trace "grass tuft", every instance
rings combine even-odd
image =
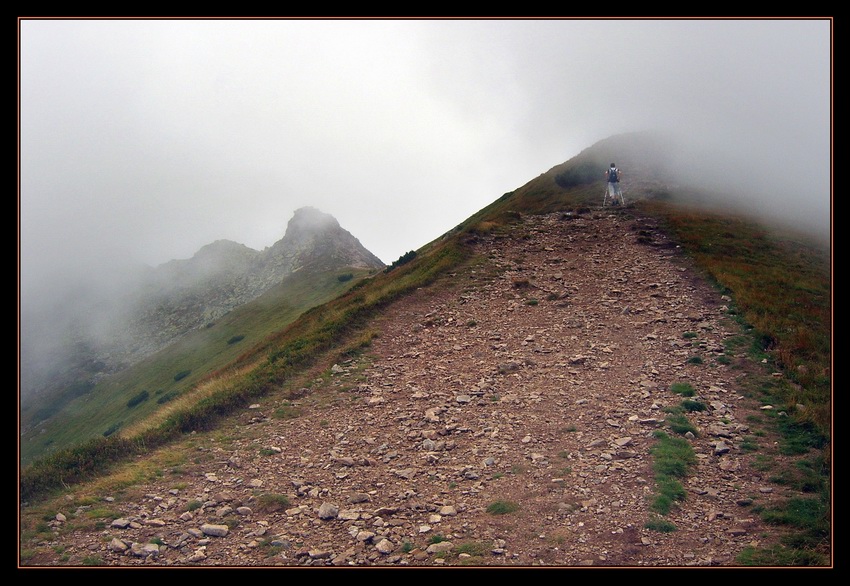
[[[671,437],[661,431],[655,432],[656,442],[650,450],[653,457],[653,469],[655,473],[655,486],[656,490],[652,506],[653,510],[662,515],[668,515],[675,503],[686,499],[686,493],[679,480],[686,477],[691,467],[696,464],[696,456],[690,444],[684,439]]]
[[[681,403],[682,408],[686,411],[691,412],[701,412],[706,410],[707,406],[702,402],[688,399],[684,399]]]
[[[669,533],[676,530],[676,526],[671,522],[665,519],[657,517],[653,517],[644,524],[644,527],[650,530],[663,533]]]
[[[675,432],[681,435],[684,435],[689,432],[696,436],[698,432],[697,428],[691,423],[685,415],[681,414],[671,414],[665,419],[665,423]]]
[[[496,515],[508,514],[516,511],[520,508],[516,502],[500,500],[489,504],[486,509],[488,513]]]
[[[688,383],[679,382],[673,383],[670,387],[670,391],[677,394],[681,395],[685,397],[693,397],[696,393],[695,389]]]
[[[269,513],[276,512],[287,509],[290,505],[290,501],[287,495],[272,493],[266,493],[257,497],[257,503],[256,508],[258,512]]]

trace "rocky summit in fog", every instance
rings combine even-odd
[[[210,323],[236,307],[254,299],[293,273],[300,270],[321,271],[349,268],[384,268],[384,263],[361,245],[358,239],[342,228],[334,217],[311,207],[298,209],[289,222],[284,237],[269,248],[259,252],[233,241],[219,240],[203,247],[191,259],[170,261],[158,267],[146,282],[136,300],[136,310],[128,326],[134,331],[132,347],[123,348],[123,352],[132,357],[148,354],[168,344],[182,334]]]
[[[115,287],[107,297],[88,290],[78,296],[83,302],[70,304],[68,315],[55,308],[50,328],[40,328],[54,340],[48,351],[22,352],[22,392],[26,396],[50,395],[50,390],[82,377],[97,379],[133,364],[170,344],[186,333],[205,326],[237,307],[258,297],[297,271],[323,271],[365,268],[379,270],[386,265],[367,249],[331,215],[311,207],[305,207],[297,210],[289,221],[283,238],[261,252],[232,241],[219,240],[202,247],[192,258],[167,262],[155,268],[147,267],[123,281],[125,287]],[[26,325],[34,326],[38,316],[33,316]],[[39,348],[37,341],[29,340],[31,348]],[[50,357],[50,365],[44,365],[45,354]],[[31,337],[39,330],[30,326]]]

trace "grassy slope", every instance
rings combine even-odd
[[[211,372],[223,368],[269,335],[282,329],[306,310],[335,298],[367,274],[364,270],[339,270],[317,274],[297,272],[256,300],[225,315],[210,327],[189,333],[174,344],[136,365],[102,381],[89,392],[73,401],[58,416],[36,428],[22,438],[21,458],[23,465],[57,448],[74,446],[110,430],[116,431],[149,417],[173,399],[189,390]],[[127,401],[148,391],[148,398],[129,408]],[[344,273],[353,273],[354,279],[341,282],[338,277]],[[186,371],[192,373],[176,381],[174,376]]]
[[[700,267],[726,292],[735,296],[740,322],[748,327],[761,350],[768,351],[772,363],[785,373],[793,385],[786,394],[786,407],[804,411],[800,415],[823,429],[828,429],[831,417],[831,278],[828,252],[806,235],[791,232],[786,228],[768,228],[745,219],[690,207],[672,206],[651,202],[644,206],[647,211],[663,218],[669,231],[689,253]]]

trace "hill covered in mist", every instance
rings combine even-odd
[[[79,446],[36,461],[24,470],[20,492],[30,515],[28,563],[60,565],[93,559],[98,565],[363,565],[568,564],[591,565],[827,565],[831,554],[830,517],[831,304],[828,255],[819,235],[749,213],[739,193],[715,191],[677,171],[681,153],[644,134],[606,139],[510,192],[396,264],[329,295],[289,323],[243,340],[239,335],[285,308],[288,297],[273,289],[157,354],[156,383],[140,370],[74,405],[76,422],[56,426],[56,443]],[[612,161],[623,169],[626,206],[603,209],[604,171]],[[68,487],[131,463],[136,477],[121,476],[75,495]],[[190,368],[196,351],[219,351],[240,346],[217,369]],[[103,519],[88,520],[91,498],[114,498]],[[209,256],[245,253],[238,245],[216,244]],[[36,500],[60,487],[63,494],[44,506]],[[99,403],[106,396],[118,398],[108,410]],[[176,399],[159,406],[185,380]],[[324,276],[339,285],[338,270]]]
[[[105,271],[99,278],[65,283],[65,295],[44,295],[50,304],[24,298],[21,313],[21,400],[24,422],[34,424],[56,409],[43,410],[44,404],[66,403],[84,394],[105,377],[121,371],[165,348],[190,332],[208,327],[236,308],[256,299],[294,274],[352,270],[377,271],[385,264],[368,250],[331,215],[306,206],[296,211],[288,223],[284,236],[272,246],[260,251],[232,241],[219,240],[202,247],[192,258],[167,262],[155,268],[127,263],[117,271]]]

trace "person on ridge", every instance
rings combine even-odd
[[[606,201],[608,197],[610,197],[614,205],[618,205],[618,203],[625,204],[620,185],[620,180],[621,174],[620,170],[616,167],[615,163],[611,163],[610,168],[606,171],[607,183]]]

